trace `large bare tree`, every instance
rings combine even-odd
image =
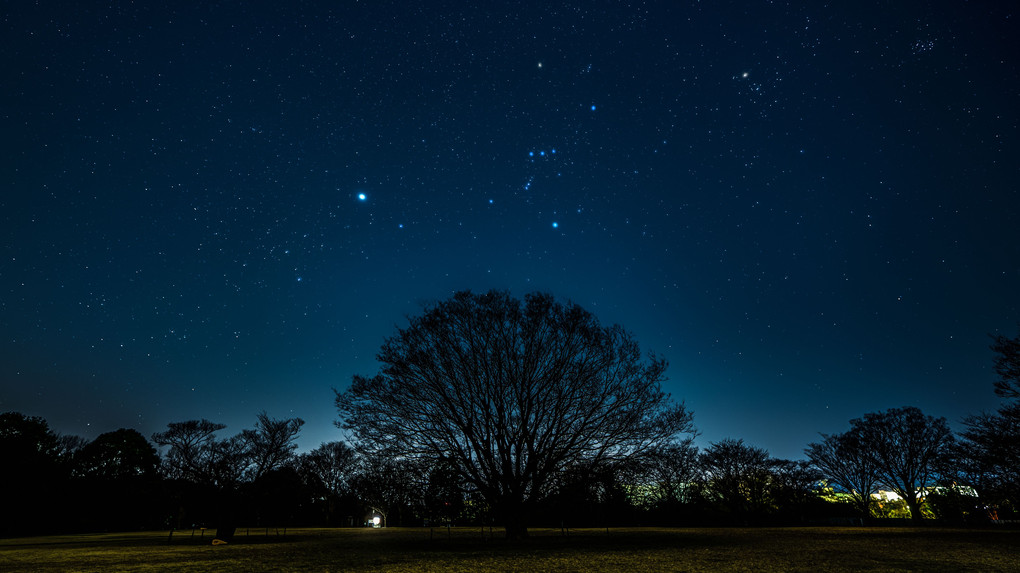
[[[691,414],[661,389],[667,362],[653,355],[645,359],[632,335],[619,326],[603,327],[593,315],[574,304],[562,305],[549,294],[530,294],[522,302],[501,291],[482,294],[458,292],[450,299],[436,304],[385,341],[377,357],[383,368],[373,377],[355,376],[349,390],[337,392],[336,403],[342,418],[337,425],[353,431],[361,447],[391,456],[454,466],[463,482],[483,496],[504,524],[508,538],[526,537],[529,508],[553,489],[559,471],[586,463],[628,459],[693,429]]]
[[[921,503],[929,487],[936,485],[939,470],[945,466],[955,440],[945,418],[926,415],[917,407],[901,407],[881,412],[865,414],[862,418],[851,420],[851,431],[860,436],[864,448],[877,470],[880,482],[904,499],[911,513],[911,520],[918,521],[922,519]]]
[[[879,482],[879,475],[877,463],[866,445],[859,429],[832,435],[822,434],[822,441],[808,444],[805,452],[809,458],[821,471],[831,484],[838,487],[848,494],[864,520],[871,515],[871,496],[875,491]]]

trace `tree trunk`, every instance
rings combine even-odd
[[[526,522],[526,515],[525,504],[519,501],[507,501],[500,504],[500,513],[503,520],[506,534],[506,539],[510,540],[527,539],[528,533]]]
[[[222,518],[217,525],[215,539],[217,539],[228,542],[233,540],[236,530],[236,525],[230,520],[225,521]]]
[[[911,521],[914,523],[920,523],[923,519],[923,515],[920,508],[920,503],[916,497],[907,497],[905,500],[911,515]]]
[[[871,516],[871,501],[869,495],[864,495],[860,500],[858,506],[861,513],[862,520],[868,520]]]
[[[527,527],[523,519],[518,519],[514,521],[507,520],[505,524],[506,538],[508,540],[516,540],[529,538]]]
[[[216,538],[228,542],[233,540],[236,530],[236,522],[234,493],[228,490],[219,492],[219,498],[216,525]]]

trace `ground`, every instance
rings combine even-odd
[[[647,528],[572,530],[566,536],[559,530],[532,529],[529,541],[506,542],[499,531],[478,528],[430,529],[411,528],[345,529],[239,530],[235,543],[213,546],[211,535],[189,531],[130,533],[0,539],[0,571],[70,572],[75,571],[313,571],[324,572],[373,570],[390,572],[419,571],[640,571],[644,573],[658,571],[914,571],[937,572],[966,571],[1020,571],[1020,531],[1014,529],[884,528],[826,528],[715,528],[681,529]]]

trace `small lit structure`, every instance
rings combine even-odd
[[[377,528],[386,528],[386,514],[377,508],[371,507],[371,512],[367,517],[365,524],[370,527]]]

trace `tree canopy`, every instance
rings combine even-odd
[[[808,444],[805,452],[809,458],[822,472],[832,485],[837,486],[849,495],[860,512],[862,518],[870,517],[871,496],[875,491],[879,480],[877,464],[866,447],[860,429],[858,429],[832,435],[822,434],[822,441]]]
[[[465,484],[478,492],[504,522],[509,537],[525,536],[528,506],[551,493],[558,472],[586,463],[626,459],[673,440],[678,434],[693,431],[691,414],[661,389],[667,362],[653,355],[644,360],[637,341],[619,325],[603,327],[593,315],[575,304],[559,304],[550,294],[529,294],[521,301],[502,291],[483,294],[463,292],[436,304],[385,341],[377,357],[383,367],[375,377],[355,376],[349,390],[337,392],[336,403],[341,415],[340,426],[353,431],[361,447],[404,458],[452,464]]]
[[[902,407],[880,412],[866,414],[862,418],[851,420],[851,431],[859,435],[866,451],[877,471],[881,482],[905,500],[913,520],[922,520],[921,501],[925,494],[925,488],[934,485],[940,469],[948,458],[954,439],[946,419],[926,415],[917,407]]]
[[[1001,378],[995,384],[995,391],[999,396],[1007,398],[1020,398],[1020,335],[1011,339],[1001,335],[995,335],[993,339],[993,344],[991,348],[997,355],[994,363],[996,371]]]

